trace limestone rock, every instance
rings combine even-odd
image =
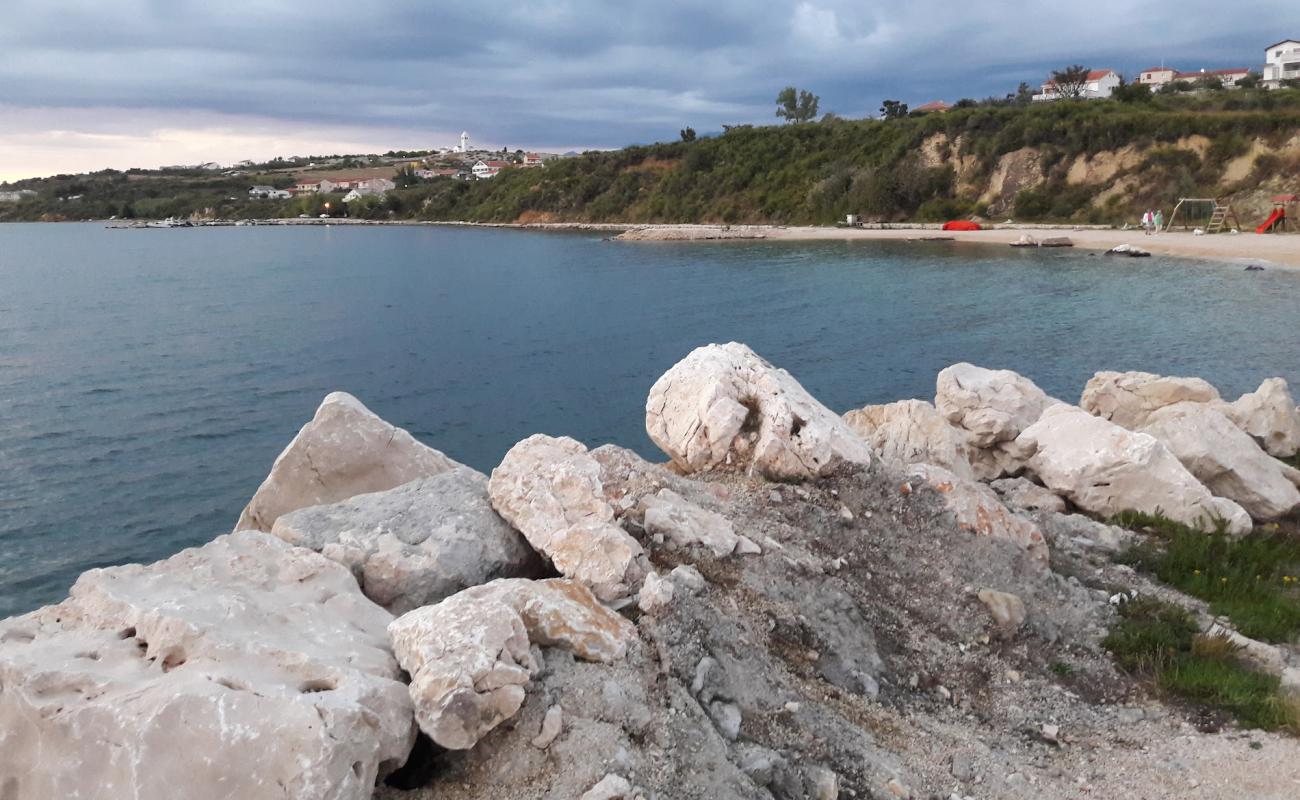
[[[1024,623],[1026,616],[1026,610],[1023,600],[1017,595],[1010,593],[989,589],[983,589],[978,592],[977,597],[986,607],[997,625],[1005,631],[1012,632],[1018,629]]]
[[[608,601],[631,595],[646,573],[645,558],[641,545],[615,522],[615,513],[605,494],[601,479],[601,466],[581,443],[567,437],[558,438],[537,434],[514,445],[491,475],[488,488],[492,504],[499,514],[518,529],[538,552],[550,560],[561,574],[589,586],[600,599]]]
[[[1180,402],[1206,403],[1220,400],[1219,392],[1210,384],[1200,378],[1170,377],[1144,372],[1120,372],[1104,371],[1096,373],[1086,384],[1080,403],[1084,410],[1129,430],[1136,430],[1145,424],[1147,417],[1157,409]]]
[[[1255,520],[1271,520],[1287,514],[1300,505],[1300,489],[1284,475],[1286,466],[1262,450],[1248,434],[1233,424],[1224,414],[1207,404],[1195,403],[1179,403],[1161,408],[1150,414],[1141,430],[1155,437],[1168,448],[1190,472],[1217,496],[1227,498],[1241,505]]]
[[[269,532],[278,516],[300,508],[337,502],[359,494],[388,490],[422,477],[440,474],[460,465],[440,452],[418,442],[407,432],[380,419],[354,397],[344,392],[333,392],[326,397],[309,423],[305,425],[275,461],[269,474],[240,515],[234,530],[254,529]]]
[[[1045,408],[1056,402],[1030,380],[1010,370],[991,370],[963,362],[941,370],[936,381],[936,410],[951,424],[967,432],[972,446],[978,448],[990,448],[1000,443],[1013,441],[1022,430],[1037,420]]]
[[[836,415],[813,398],[787,371],[774,367],[741,343],[699,347],[667,371],[652,387],[646,404],[646,427],[649,437],[686,473],[727,465],[747,465],[751,471],[773,480],[802,480],[823,475],[845,462],[870,464],[871,448]]]
[[[418,479],[389,491],[359,495],[335,504],[307,507],[278,517],[271,533],[287,542],[316,551],[352,569],[366,595],[395,614],[437,602],[460,590],[498,578],[535,574],[541,564],[527,542],[494,511],[487,494],[487,477],[465,466],[431,477]]]
[[[611,773],[602,778],[599,782],[581,796],[578,800],[631,800],[632,786],[626,779],[616,774]]]
[[[1240,428],[1252,437],[1271,455],[1285,458],[1295,456],[1300,450],[1300,410],[1290,392],[1286,381],[1281,378],[1272,378],[1264,381],[1255,392],[1245,394],[1235,401],[1218,405],[1219,409]]]
[[[1251,528],[1248,514],[1229,500],[1217,499],[1152,435],[1128,430],[1078,408],[1061,404],[1047,409],[1039,420],[1021,434],[1020,441],[1032,454],[1027,464],[1045,485],[1086,511],[1106,518],[1127,510],[1164,514],[1184,524],[1212,528],[1216,517],[1228,517],[1231,531],[1244,534]]]
[[[912,465],[907,475],[923,480],[940,494],[947,509],[954,514],[959,527],[976,534],[1010,542],[1027,551],[1033,558],[1046,563],[1049,557],[1047,545],[1042,532],[1034,522],[1011,512],[998,498],[995,492],[984,484],[960,478],[936,465]]]
[[[638,604],[641,610],[649,614],[657,614],[671,606],[675,587],[671,580],[659,577],[658,573],[652,572],[647,575],[640,592]]]
[[[532,644],[565,648],[584,660],[610,662],[621,659],[636,635],[633,625],[600,604],[584,585],[568,579],[533,580],[501,579],[457,593],[437,604],[412,611],[392,622],[388,630],[398,662],[411,676],[410,693],[419,727],[437,744],[448,749],[466,749],[519,710],[525,698],[525,686],[538,667],[529,648]]]
[[[144,800],[170,800],[180,793],[190,798],[326,798],[330,800],[369,800],[378,777],[404,762],[414,740],[410,700],[386,640],[385,627],[393,617],[364,597],[345,567],[261,532],[232,533],[158,563],[90,570],[80,577],[63,603],[0,623],[0,794],[7,798],[129,797]]]
[[[1108,525],[1081,514],[1067,514],[1049,512],[1040,514],[1038,518],[1043,529],[1052,538],[1054,543],[1066,540],[1075,545],[1112,553],[1121,552],[1129,546],[1134,538],[1132,532],[1116,526]]]
[[[845,422],[872,446],[874,450],[884,461],[904,465],[920,463],[931,464],[945,468],[962,478],[971,479],[975,477],[971,465],[965,433],[953,426],[928,402],[921,400],[905,400],[884,405],[874,405],[847,412],[844,416]]]
[[[644,498],[644,527],[648,534],[661,534],[668,540],[679,546],[701,545],[707,548],[718,558],[733,554],[753,554],[761,552],[760,548],[748,538],[737,534],[731,522],[724,516],[707,510],[688,501],[670,489],[662,489],[655,495]]]
[[[1060,513],[1065,511],[1065,502],[1057,495],[1025,478],[1003,478],[991,482],[990,486],[997,492],[1008,507],[1018,511],[1044,511]]]
[[[560,734],[563,726],[563,711],[561,706],[557,704],[550,707],[545,714],[541,728],[538,735],[530,742],[533,746],[543,750],[549,747]]]

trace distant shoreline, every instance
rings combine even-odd
[[[887,223],[858,228],[823,226],[739,225],[672,223],[593,223],[573,222],[535,223],[502,223],[455,221],[328,219],[284,218],[252,221],[252,226],[430,226],[509,229],[529,231],[585,231],[626,235],[625,240],[642,242],[773,241],[877,241],[938,240],[1008,246],[1024,232],[1037,238],[1068,237],[1077,249],[1102,252],[1126,243],[1158,255],[1213,261],[1244,266],[1255,264],[1286,270],[1300,270],[1300,236],[1285,234],[1257,234],[1250,232],[1197,236],[1189,232],[1170,232],[1147,236],[1139,229],[1122,230],[1104,226],[1078,226],[1044,223],[987,224],[983,230],[967,232],[944,232],[940,223]],[[195,227],[235,226],[235,221],[215,221]],[[109,227],[129,228],[142,226],[123,221],[107,223]]]

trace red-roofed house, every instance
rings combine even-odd
[[[1235,87],[1236,83],[1249,75],[1250,69],[1244,68],[1238,68],[1211,70],[1203,69],[1191,72],[1179,72],[1175,75],[1174,80],[1193,82],[1205,77],[1217,78],[1221,81],[1224,87],[1230,88]]]
[[[1097,99],[1108,98],[1120,84],[1121,80],[1119,74],[1110,69],[1089,71],[1080,97],[1087,99]],[[1040,94],[1033,95],[1033,101],[1049,101],[1061,99],[1062,95],[1058,91],[1054,82],[1049,80],[1042,85]]]
[[[931,101],[915,108],[913,111],[919,113],[941,113],[950,110],[951,106],[943,101]]]

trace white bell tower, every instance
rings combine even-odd
[[[458,152],[464,153],[469,151],[469,134],[466,132],[462,132],[459,139]]]

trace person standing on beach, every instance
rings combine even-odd
[[[1141,223],[1145,235],[1151,235],[1151,228],[1153,221],[1153,216],[1152,211],[1149,209],[1142,214]]]
[[[1163,226],[1164,221],[1162,209],[1157,209],[1153,217],[1154,228],[1156,233],[1160,232]]]

